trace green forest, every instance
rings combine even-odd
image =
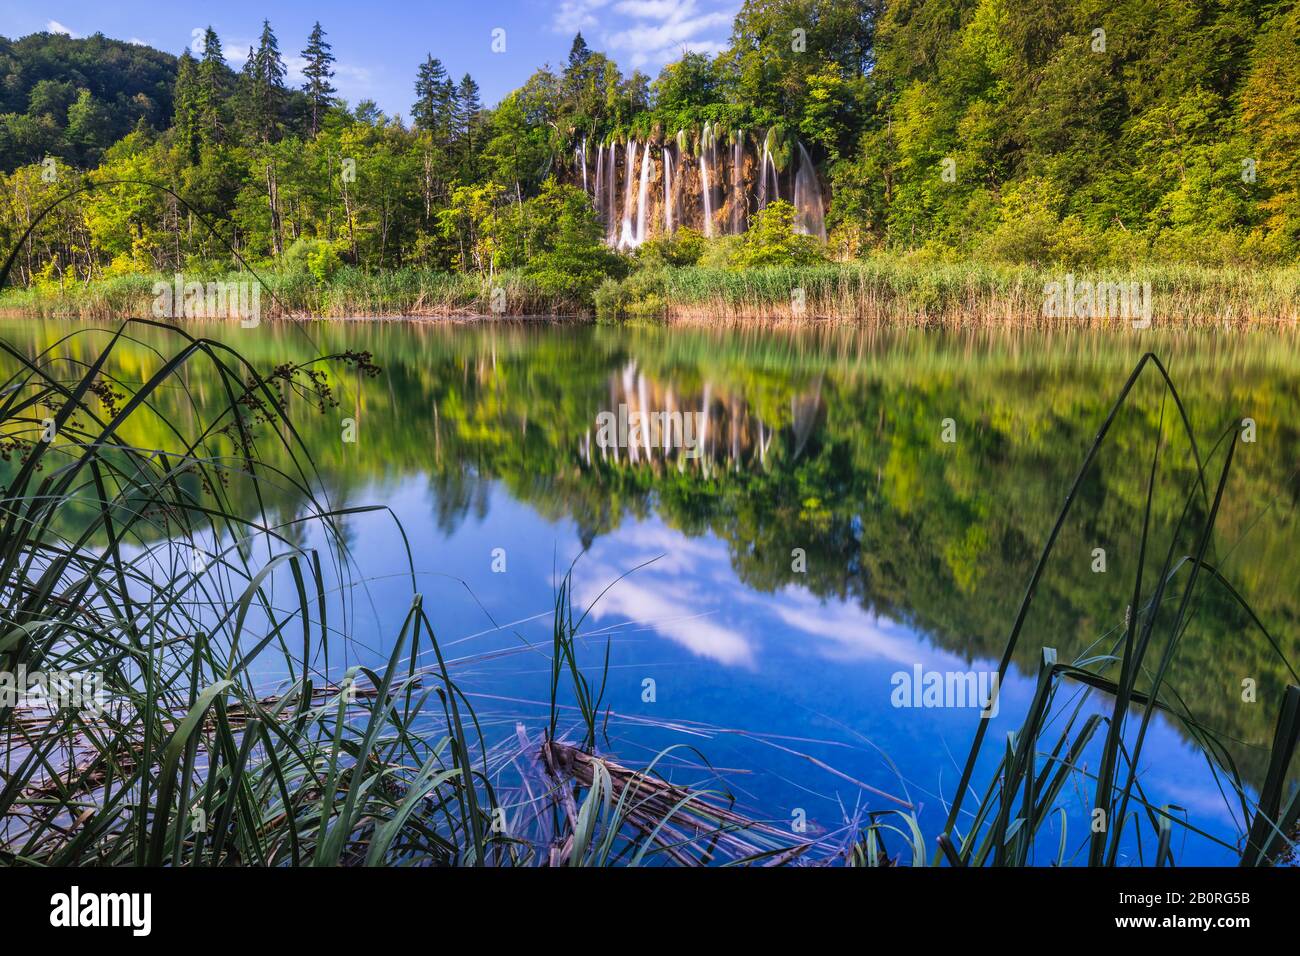
[[[331,36],[322,25],[290,44],[266,21],[241,71],[231,71],[215,31],[179,57],[97,35],[83,40],[45,33],[0,42],[0,245],[10,250],[51,200],[80,186],[100,183],[62,203],[25,241],[9,284],[61,296],[83,285],[188,271],[216,275],[237,266],[229,251],[308,290],[392,273],[421,290],[511,274],[527,287],[575,303],[619,299],[618,282],[643,285],[622,297],[654,303],[668,271],[697,268],[727,271],[899,258],[924,265],[962,262],[1050,268],[1130,269],[1160,263],[1233,269],[1291,264],[1300,248],[1300,11],[1289,0],[1066,0],[746,0],[734,21],[729,47],[714,57],[688,53],[654,77],[623,69],[577,34],[564,64],[542,68],[495,106],[485,106],[472,76],[451,77],[434,51],[413,69],[409,114],[388,116],[372,102],[345,103],[335,95]],[[627,230],[640,143],[642,194],[663,193],[634,245],[612,241],[620,202]],[[700,175],[719,199],[673,229],[668,172],[684,190]],[[627,198],[600,199],[601,157],[618,155]],[[285,49],[291,45],[307,62],[302,89],[286,86]],[[824,244],[796,227],[810,202],[824,212]]]

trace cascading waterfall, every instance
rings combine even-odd
[[[815,236],[822,242],[826,242],[826,234],[821,192],[815,168],[801,140],[798,144],[799,162],[795,177],[794,194],[794,203],[796,211],[795,230],[801,233]]]
[[[672,179],[672,167],[671,156],[668,145],[662,148],[663,168],[663,199],[665,219],[665,234],[671,236],[673,232]]]
[[[744,141],[744,132],[739,130],[734,133],[732,165],[732,234],[739,234],[743,228],[746,203],[743,177]]]
[[[699,160],[701,180],[701,191],[704,214],[704,235],[711,238],[713,234],[713,214],[709,168],[709,152],[708,143],[710,139],[710,125],[705,124],[701,137],[699,153]]]
[[[631,215],[632,211],[634,185],[635,181],[634,174],[637,151],[637,144],[635,140],[629,139],[625,152],[624,177],[624,204],[622,212],[620,236],[618,242],[619,248],[627,248],[635,245],[635,240]]]
[[[650,145],[648,143],[643,151],[638,195],[636,235],[633,245],[639,245],[645,241],[647,236],[648,188],[652,165]]]
[[[582,141],[580,156],[580,162],[582,170],[583,184],[584,192],[589,192],[588,183],[587,156],[587,141],[585,136]]]
[[[607,171],[605,188],[607,208],[606,213],[606,220],[608,232],[608,243],[613,246],[617,237],[617,225],[616,210],[617,196],[616,153],[615,144],[611,143],[606,154]]]
[[[704,211],[704,234],[707,238],[712,236],[713,219],[707,154],[701,149],[700,157],[701,183],[701,189]]]
[[[718,137],[727,135],[718,124],[705,123],[697,142],[698,186],[693,183],[688,135],[684,129],[658,143],[626,140],[620,162],[617,143],[599,144],[593,167],[589,171],[588,136],[575,145],[575,162],[582,167],[582,185],[605,224],[607,243],[620,249],[634,249],[647,241],[662,225],[663,235],[671,235],[684,224],[702,220],[701,230],[706,237],[742,234],[747,227],[750,214],[786,196],[795,206],[794,229],[826,242],[825,203],[817,169],[804,143],[774,127],[763,136],[738,130],[732,131],[730,157],[724,144],[719,146]],[[783,187],[778,163],[784,156],[791,165],[787,184]],[[747,163],[746,146],[749,139],[755,144],[753,160]],[[662,197],[663,220],[653,204]],[[662,176],[662,185],[657,185],[656,176]],[[662,161],[662,173],[655,168]]]

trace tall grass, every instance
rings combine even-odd
[[[1130,375],[1088,451],[1044,547],[1012,626],[997,672],[1004,676],[1017,646],[1057,538],[1073,510],[1081,488],[1118,415],[1144,372],[1160,376],[1166,391],[1159,440],[1150,453],[1150,468],[1131,599],[1120,634],[1079,660],[1061,663],[1051,647],[1042,648],[1035,692],[1022,727],[1005,742],[994,776],[972,810],[963,812],[989,723],[980,723],[956,788],[935,858],[956,865],[1027,865],[1048,823],[1059,822],[1059,843],[1051,863],[1062,865],[1081,855],[1090,866],[1118,865],[1123,847],[1135,847],[1136,862],[1158,866],[1174,864],[1172,846],[1175,829],[1192,833],[1239,854],[1243,867],[1273,863],[1290,855],[1300,811],[1300,789],[1287,787],[1300,728],[1300,687],[1289,685],[1283,695],[1263,789],[1255,795],[1232,759],[1228,741],[1196,717],[1197,701],[1187,701],[1166,681],[1198,600],[1207,589],[1216,589],[1241,608],[1277,654],[1297,684],[1300,679],[1275,638],[1209,558],[1216,522],[1228,486],[1240,434],[1235,419],[1204,457],[1173,382],[1157,357],[1147,352]],[[1157,713],[1180,725],[1202,754],[1220,790],[1251,822],[1243,843],[1233,846],[1198,827],[1176,806],[1153,804],[1144,791],[1139,772],[1147,737]],[[1197,473],[1174,527],[1165,530],[1151,526],[1161,458],[1169,453],[1166,420],[1186,439]],[[1088,833],[1071,848],[1064,811],[1056,821],[1057,800],[1070,779],[1091,796]],[[1080,721],[1086,700],[1100,691],[1110,705]],[[1102,742],[1094,771],[1083,758],[1096,737]],[[1157,544],[1167,536],[1162,555]],[[1082,691],[1070,696],[1067,685]]]
[[[738,270],[700,267],[662,270],[661,280],[662,317],[672,321],[709,324],[827,320],[893,324],[990,327],[1106,325],[1127,325],[1121,318],[1049,318],[1044,315],[1045,285],[1064,282],[1068,270],[980,263],[929,263],[893,258],[882,258],[859,263],[795,267],[776,266]],[[1075,280],[1151,283],[1154,324],[1161,326],[1225,325],[1294,323],[1300,315],[1300,269],[1255,270],[1168,265],[1100,272],[1079,272]]]
[[[491,277],[409,267],[375,272],[345,266],[323,281],[306,270],[260,271],[257,278],[266,293],[262,301],[264,317],[360,317],[393,316],[450,318],[486,316],[576,316],[588,311],[586,303],[563,294],[544,290],[537,282],[517,270],[502,271]],[[154,283],[173,284],[174,276],[158,274],[107,277],[87,283],[45,284],[0,293],[0,314],[104,320],[151,316],[155,298]],[[250,273],[200,270],[185,273],[186,281],[253,281]]]
[[[972,262],[936,263],[886,257],[853,263],[735,269],[696,267],[639,270],[623,281],[609,279],[597,297],[595,312],[610,319],[654,319],[709,325],[831,321],[955,327],[1123,326],[1124,318],[1049,318],[1044,315],[1045,284],[1065,282],[1066,270]],[[587,316],[593,313],[591,302],[543,289],[536,280],[513,269],[488,277],[411,267],[375,272],[345,266],[323,281],[304,270],[258,272],[268,294],[263,303],[266,316],[366,317]],[[1247,269],[1168,265],[1099,272],[1078,272],[1076,280],[1151,283],[1154,324],[1159,327],[1274,325],[1295,323],[1300,316],[1300,267]],[[172,275],[106,277],[89,283],[44,284],[0,294],[0,314],[105,319],[151,316],[154,282],[172,283]],[[192,281],[249,279],[249,273],[198,271],[185,277]]]

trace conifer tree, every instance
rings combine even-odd
[[[274,138],[281,115],[285,93],[284,80],[286,71],[274,33],[268,20],[264,20],[258,48],[255,55],[253,71],[254,114],[257,132],[265,142]]]
[[[204,34],[204,51],[198,70],[197,112],[200,136],[204,146],[223,143],[225,135],[225,115],[229,85],[229,72],[225,63],[220,39],[210,25]]]
[[[320,23],[316,21],[302,55],[306,63],[302,72],[306,80],[303,88],[311,101],[311,132],[313,136],[319,131],[321,118],[336,90],[330,82],[334,74],[331,65],[335,60]]]
[[[178,60],[177,76],[173,97],[173,123],[182,152],[189,164],[194,165],[198,163],[201,140],[199,122],[199,91],[198,66],[194,58],[187,49]]]
[[[428,55],[425,62],[419,67],[415,86],[416,100],[411,112],[413,123],[417,129],[434,133],[438,132],[440,125],[445,120],[449,96],[447,75],[445,69],[439,60]]]

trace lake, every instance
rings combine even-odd
[[[636,767],[666,746],[685,743],[658,767],[679,783],[726,787],[749,816],[831,838],[864,812],[911,804],[932,847],[981,716],[981,700],[926,699],[929,674],[987,676],[995,669],[1040,553],[1096,433],[1143,352],[1156,352],[1176,384],[1213,495],[1231,432],[1239,439],[1207,554],[1292,659],[1299,650],[1296,525],[1300,363],[1293,337],[1266,333],[969,333],[828,328],[729,330],[525,323],[353,322],[186,327],[230,344],[260,369],[346,350],[369,351],[382,372],[373,378],[331,365],[336,406],[321,410],[297,396],[288,405],[333,507],[387,506],[341,520],[351,562],[338,565],[339,637],[330,666],[381,665],[411,601],[407,553],[441,644],[490,737],[545,727],[554,590],[571,565],[586,664],[598,680],[608,650],[604,751]],[[1143,375],[1084,480],[1046,568],[1004,681],[973,785],[981,791],[1034,694],[1042,647],[1066,661],[1106,654],[1124,629],[1150,491],[1149,589],[1167,553],[1190,551],[1195,535],[1175,528],[1191,496],[1191,524],[1208,511],[1177,407],[1155,374]],[[1226,750],[1254,787],[1262,783],[1282,689],[1295,676],[1225,589],[1211,581],[1198,584],[1166,683],[1197,719],[1227,741]],[[1139,765],[1145,798],[1196,828],[1176,828],[1173,847],[1179,863],[1232,863],[1243,818],[1180,721],[1156,715]],[[122,437],[150,449],[175,446],[166,429],[198,423],[216,384],[186,377],[193,404],[177,389]],[[21,352],[87,361],[108,334],[57,343],[81,324],[4,320],[0,336]],[[1080,777],[1061,793],[1062,814],[1034,852],[1034,862],[1053,862],[1064,825],[1067,863],[1085,860],[1091,790]],[[176,339],[143,327],[115,352],[109,372],[125,384],[141,381],[175,351]],[[307,506],[288,483],[265,479],[256,489],[236,483],[230,493],[254,508],[256,491],[286,523]],[[687,433],[674,436],[618,426],[642,413],[676,413]],[[302,544],[329,549],[321,530],[295,525]],[[1109,714],[1109,698],[1094,692],[1083,712]]]

